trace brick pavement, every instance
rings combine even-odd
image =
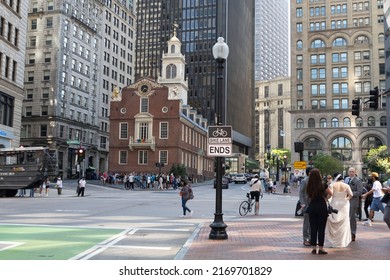
[[[204,224],[188,249],[183,259],[188,260],[303,260],[371,260],[375,259],[382,260],[390,260],[390,231],[384,222],[379,220],[374,222],[372,227],[367,227],[358,222],[357,239],[346,248],[328,248],[326,240],[324,248],[330,253],[327,255],[311,255],[311,247],[302,246],[302,218],[298,217],[261,215],[257,216],[250,216],[224,221],[228,226],[226,230],[228,235],[228,240],[209,240],[210,229],[209,224]]]

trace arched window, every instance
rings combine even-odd
[[[296,127],[299,128],[304,128],[304,123],[303,119],[298,119],[296,123]]]
[[[342,46],[346,46],[347,45],[347,41],[343,38],[341,37],[339,37],[334,40],[332,45],[336,47]]]
[[[352,160],[352,143],[350,139],[345,137],[337,137],[332,141],[331,146],[331,155],[336,158],[342,161],[348,161]]]
[[[171,54],[174,54],[175,52],[175,45],[172,45],[171,48]]]
[[[339,127],[339,122],[338,118],[332,118],[331,122],[331,126],[334,127]]]
[[[327,120],[325,118],[321,118],[320,121],[320,127],[322,128],[326,128],[327,126]]]
[[[362,162],[367,155],[368,151],[372,148],[378,148],[378,147],[383,145],[381,140],[378,138],[374,136],[370,136],[363,139],[361,146]]]
[[[382,116],[380,119],[380,126],[387,126],[387,120],[386,116]]]
[[[176,72],[177,70],[176,65],[172,64],[169,64],[166,68],[166,78],[168,79],[172,79],[176,78]]]
[[[304,140],[304,150],[303,152],[304,160],[309,161],[316,155],[322,152],[322,145],[320,140],[314,137],[307,138],[309,139]]]
[[[351,121],[349,117],[345,117],[347,118],[344,118],[343,122],[343,126],[346,127],[350,127],[351,125]]]
[[[362,36],[358,36],[355,40],[355,44],[368,44],[369,42],[369,40],[367,36],[361,35]]]
[[[361,117],[357,117],[359,118],[356,118],[355,122],[356,126],[362,127],[363,125],[363,119]]]
[[[383,43],[384,41],[384,34],[382,33],[381,32],[378,36],[378,42]]]
[[[315,128],[315,119],[314,118],[310,118],[308,121],[308,127],[311,128]]]
[[[367,136],[369,137],[364,138],[362,142],[362,160],[361,158],[362,162],[367,155],[367,154],[370,149],[375,148],[375,149],[383,145],[382,141],[377,137],[373,136]]]
[[[368,117],[367,121],[367,125],[370,126],[375,126],[375,118],[373,116],[369,116],[371,117]]]
[[[326,47],[325,43],[323,43],[325,42],[319,39],[317,39],[315,40],[311,43],[311,48],[321,48]]]
[[[297,47],[296,45],[297,49],[298,50],[302,50],[303,48],[303,42],[300,40],[297,41]]]

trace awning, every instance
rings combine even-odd
[[[259,169],[260,167],[259,162],[256,160],[250,158],[246,158],[245,161],[245,168],[248,169]]]

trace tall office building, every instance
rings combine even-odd
[[[14,1],[7,0],[0,2],[0,95],[0,147],[19,147],[20,141],[21,118],[23,94],[23,87],[25,50],[27,21],[27,11],[28,5],[27,1],[18,0]]]
[[[285,0],[273,1],[275,0],[256,0],[255,15],[255,81],[270,80],[279,77],[285,77],[289,76],[289,46],[290,42],[289,33],[289,22],[290,18],[289,1]]]
[[[291,2],[291,37],[292,55],[291,60],[292,70],[291,78],[292,106],[291,110],[292,126],[292,141],[304,142],[304,150],[303,155],[305,160],[310,160],[312,156],[321,153],[329,154],[341,160],[344,164],[346,170],[350,165],[357,168],[359,176],[366,176],[367,168],[362,161],[370,148],[387,143],[386,129],[387,123],[385,108],[385,98],[380,97],[378,110],[369,108],[369,95],[371,90],[378,87],[382,92],[385,88],[385,74],[384,27],[383,1],[346,1],[342,2],[328,1],[305,1],[299,0]],[[361,104],[359,118],[350,113],[353,99],[359,99]],[[297,153],[293,153],[296,160],[300,159]]]
[[[186,58],[186,67],[189,91],[188,96],[188,103],[199,111],[212,125],[215,121],[216,63],[212,55],[212,48],[219,35],[223,36],[230,49],[229,56],[225,64],[223,109],[225,124],[233,126],[233,151],[237,153],[251,154],[253,132],[254,92],[254,0],[233,1],[225,0],[186,0],[182,1],[174,0],[139,0],[137,7],[137,33],[136,78],[147,76],[157,79],[161,71],[161,58],[166,47],[165,43],[172,35],[174,25],[178,25],[177,36],[183,42],[182,51]]]
[[[54,150],[58,151],[59,169],[65,178],[91,174],[95,172],[106,171],[108,167],[109,103],[113,90],[119,90],[132,82],[133,68],[132,64],[135,27],[135,15],[132,1],[116,0],[73,1],[69,0],[55,1],[32,0],[29,7],[26,61],[21,139],[22,144],[28,146],[47,146]],[[84,148],[85,154],[81,156],[76,153],[80,147]]]
[[[386,78],[385,87],[386,91],[390,90],[390,0],[384,0],[383,3],[383,7],[385,18],[385,28],[384,32],[385,36],[385,56],[386,54],[385,61],[385,68]],[[390,126],[387,126],[387,136],[388,150],[390,153]],[[390,115],[390,106],[386,106],[386,111],[387,119],[389,119]],[[388,92],[385,96],[387,105],[388,104],[390,104],[390,95]]]

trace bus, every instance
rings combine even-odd
[[[54,176],[58,176],[58,169],[57,152],[46,147],[21,147],[19,148],[0,148],[0,197],[12,197],[16,195],[19,189],[25,189],[38,188],[46,178],[54,178]]]

